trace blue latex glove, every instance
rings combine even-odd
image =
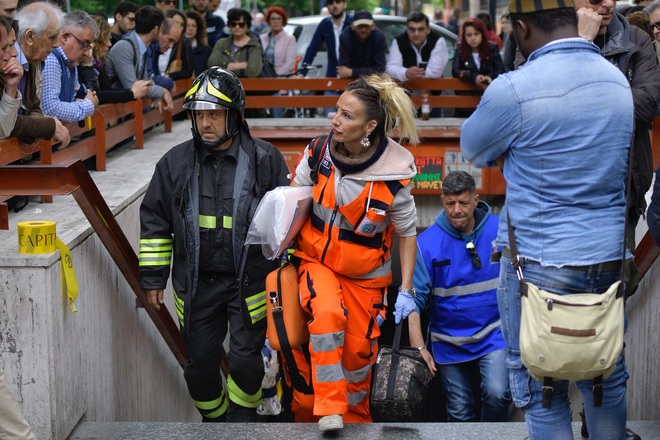
[[[412,312],[416,310],[416,306],[415,301],[413,297],[410,293],[399,293],[395,304],[395,308],[393,313],[395,318],[395,324],[399,324],[401,320],[408,317]]]

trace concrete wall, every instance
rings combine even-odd
[[[81,419],[103,422],[118,421],[200,421],[187,391],[181,368],[144,310],[136,307],[135,296],[71,196],[57,196],[53,204],[30,203],[24,211],[10,216],[10,231],[0,231],[0,361],[4,365],[7,381],[22,407],[25,416],[39,439],[65,439]],[[121,154],[112,154],[107,173],[91,173],[128,239],[136,248],[139,238],[139,203],[156,161],[169,147],[179,142],[175,132],[164,142],[161,134],[159,145],[151,138],[143,152],[130,147]],[[59,252],[45,256],[17,254],[16,222],[37,219],[57,221],[58,235],[71,249],[80,293],[76,302],[78,313],[71,314],[61,281]],[[171,313],[174,309],[172,295],[166,295],[166,305]],[[180,125],[181,136],[189,135],[189,127]]]

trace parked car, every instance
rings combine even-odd
[[[284,30],[295,37],[297,41],[297,54],[304,58],[307,49],[313,37],[315,31],[323,16],[318,15],[316,16],[310,16],[290,18]],[[388,53],[392,42],[395,38],[406,30],[406,17],[385,15],[374,15],[374,19],[378,28],[386,34]],[[456,34],[431,22],[430,26],[433,32],[440,34],[445,40],[447,45],[449,56],[449,61],[445,70],[445,77],[451,77],[451,64],[454,54],[454,48],[458,38]],[[324,76],[327,68],[327,49],[323,41],[312,64],[317,65],[321,65],[318,76]]]

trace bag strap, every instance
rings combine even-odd
[[[621,273],[620,277],[622,282],[619,286],[616,296],[618,298],[624,296],[626,286],[624,282],[626,252],[627,248],[628,224],[628,213],[630,205],[632,178],[632,167],[634,144],[634,134],[635,128],[633,124],[633,133],[629,150],[628,167],[626,191],[626,203],[624,223],[624,236],[622,248]]]
[[[318,175],[323,156],[331,138],[331,135],[322,135],[315,139],[313,145],[311,149],[310,156],[308,160],[308,164],[311,170],[310,175],[315,185],[318,183]]]
[[[182,38],[179,42],[177,49],[176,55],[175,59],[180,61],[182,59],[181,56],[183,41],[183,39]]]
[[[283,316],[283,311],[281,305],[281,297],[282,293],[281,282],[282,273],[285,268],[289,266],[288,262],[277,270],[277,288],[279,305],[272,310],[272,315],[281,349],[280,351],[285,359],[291,380],[292,385],[295,389],[304,394],[313,394],[313,389],[307,383],[300,373],[296,362],[292,352],[292,348],[289,341]]]

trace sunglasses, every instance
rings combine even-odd
[[[589,0],[589,3],[594,6],[601,4],[604,0]]]
[[[243,28],[246,27],[247,23],[243,21],[232,21],[228,23],[230,28],[238,26],[239,28]]]
[[[471,257],[472,257],[472,261],[471,262],[474,269],[479,269],[483,266],[482,265],[480,258],[477,252],[476,247],[473,241],[470,241],[466,243],[466,250]]]

